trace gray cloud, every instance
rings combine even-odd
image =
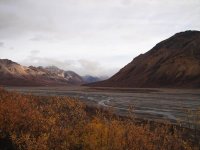
[[[4,47],[4,42],[0,42],[0,47]]]
[[[30,57],[36,56],[41,52],[38,50],[32,50],[30,53]]]
[[[121,0],[44,0],[40,1],[30,0],[0,0],[0,41],[6,42],[6,46],[0,50],[2,57],[6,57],[18,61],[24,60],[23,63],[33,65],[49,65],[53,64],[61,67],[79,71],[82,74],[103,74],[109,72],[108,70],[116,70],[128,63],[134,57],[151,49],[154,45],[177,32],[188,30],[200,30],[200,0]],[[5,47],[14,47],[15,53],[11,54]],[[30,53],[30,49],[38,50]]]
[[[85,36],[90,34],[94,36],[96,34],[101,37],[101,31],[103,30],[107,33],[106,37],[109,39],[114,38],[113,34],[113,30],[121,36],[129,32],[140,33],[144,30],[148,34],[159,34],[165,30],[172,32],[177,32],[176,26],[184,29],[185,24],[190,23],[189,27],[198,27],[199,23],[198,19],[200,16],[200,10],[199,8],[200,4],[199,0],[185,0],[179,1],[165,0],[161,1],[155,0],[144,0],[140,1],[132,0],[119,0],[113,1],[109,0],[105,1],[93,0],[77,0],[75,3],[71,0],[60,0],[56,1],[50,0],[37,1],[29,0],[18,0],[20,1],[9,0],[8,2],[4,1],[0,2],[1,7],[0,12],[0,26],[1,36],[8,37],[22,36],[25,34],[32,34],[33,32],[54,34],[59,38],[73,38],[81,36]],[[176,25],[169,28],[168,24]],[[151,30],[146,26],[150,26]],[[161,28],[157,28],[158,25]],[[134,28],[137,27],[137,30]]]
[[[110,76],[116,72],[117,70],[116,68],[112,68],[112,70],[108,69],[104,66],[103,67],[100,63],[93,61],[92,61],[81,59],[80,61],[79,59],[77,63],[81,64],[80,65],[79,71],[78,69],[77,71],[78,71],[82,73],[82,74],[86,72],[85,76],[87,74],[96,76],[100,76],[105,75]]]

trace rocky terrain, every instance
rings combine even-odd
[[[49,66],[45,67],[39,66],[40,67],[28,66],[30,67],[23,66],[19,64],[8,59],[0,59],[0,85],[11,86],[51,86],[80,85],[94,82],[99,81],[106,79],[106,77],[96,77],[89,75],[85,76],[81,76],[76,73],[72,71],[66,71],[55,66]]]
[[[69,84],[78,85],[85,83],[86,83],[81,76],[76,73],[72,71],[65,71],[61,69],[57,68],[59,67],[53,66],[47,66],[49,67],[45,67],[45,69],[54,74],[58,75],[60,77],[64,78]]]
[[[0,59],[0,85],[15,86],[47,86],[66,85],[80,85],[84,83],[85,83],[81,77],[77,74],[71,71],[65,71],[58,68],[54,66],[46,67],[40,67],[28,66],[30,67],[23,66],[17,63],[7,59]]]
[[[90,86],[96,86],[119,87],[152,87],[181,88],[200,88],[200,31],[186,31],[178,33],[154,46],[151,50],[134,58],[132,62],[131,62],[123,68],[117,73],[109,79],[105,81],[90,84]]]

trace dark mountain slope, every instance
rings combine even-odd
[[[98,76],[84,75],[86,76],[82,76],[82,77],[86,84],[87,83],[92,83],[105,80],[109,78],[110,77],[104,76],[100,76],[96,77]]]
[[[123,68],[116,74],[108,80],[91,84],[89,86],[99,86],[122,87],[159,87],[182,88],[200,88],[200,31],[186,31],[184,32],[178,33],[171,37],[159,43],[149,51],[144,54],[142,54],[137,57],[131,62]]]

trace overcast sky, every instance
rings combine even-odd
[[[82,75],[88,74],[95,75],[112,75],[138,55],[151,49],[154,45],[178,32],[188,30],[200,30],[200,0],[0,0],[0,58],[7,58],[27,66],[32,65],[41,66],[55,65],[66,70],[72,70]]]

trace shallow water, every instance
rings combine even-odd
[[[96,89],[84,87],[7,87],[8,90],[12,90],[17,91],[23,93],[31,93],[35,95],[60,96],[68,96],[73,97],[85,102],[90,105],[97,106],[108,107],[112,107],[118,114],[123,115],[127,115],[130,110],[130,107],[133,107],[133,111],[134,111],[137,117],[145,119],[154,120],[167,120],[173,122],[173,123],[182,122],[187,125],[189,119],[191,123],[194,118],[194,114],[188,113],[188,110],[195,112],[200,109],[200,89],[192,90],[194,89],[126,89],[121,90],[119,89],[112,89],[102,88]]]

